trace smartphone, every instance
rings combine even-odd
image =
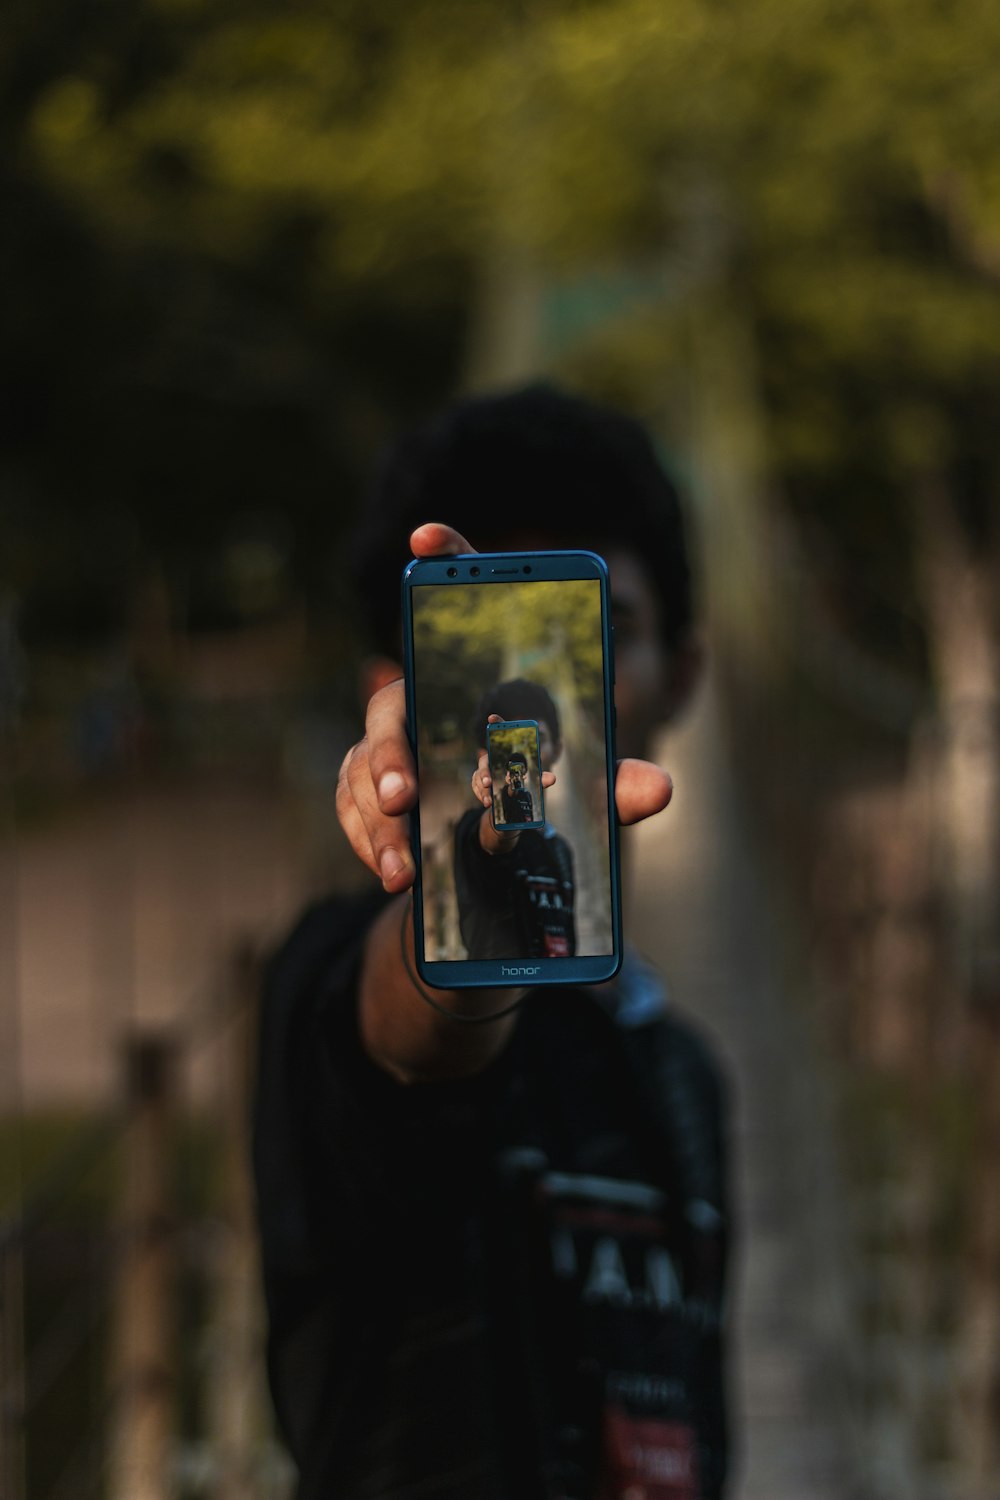
[[[613,674],[608,571],[603,560],[589,551],[479,554],[412,561],[403,574],[404,649],[408,729],[418,772],[419,799],[410,824],[417,869],[414,902],[416,963],[423,982],[441,988],[599,982],[615,975],[621,960],[620,881],[614,787]],[[472,783],[484,750],[490,758],[494,802],[487,808]],[[502,797],[519,779],[520,809],[531,820],[515,823],[508,814],[519,804]],[[542,797],[542,773],[554,778]]]
[[[545,826],[539,726],[536,720],[515,720],[486,725],[486,744],[493,794],[491,818],[496,831],[519,832],[526,828],[539,829]]]

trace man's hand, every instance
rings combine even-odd
[[[364,738],[349,750],[341,766],[336,796],[338,817],[354,852],[381,880],[386,891],[399,894],[414,884],[415,868],[408,833],[408,813],[417,800],[417,777],[406,734],[403,676],[375,692],[368,705]],[[672,784],[669,774],[647,761],[625,760],[619,763],[615,786],[616,806],[621,824],[633,824],[662,810],[670,800]],[[473,553],[475,549],[456,530],[436,522],[419,526],[410,537],[414,557],[434,557]]]
[[[415,870],[408,835],[408,814],[417,799],[417,778],[405,730],[405,690],[401,677],[377,691],[368,703],[364,738],[347,752],[339,773],[336,801],[339,820],[356,855],[380,878],[387,892],[401,893],[413,885]],[[455,529],[435,523],[421,525],[410,537],[414,557],[434,557],[470,553],[475,550]]]
[[[489,811],[493,801],[493,786],[487,750],[481,746],[476,768],[471,781],[471,786],[474,796]],[[557,778],[554,772],[542,771],[540,775],[542,789],[547,789],[555,784]],[[504,722],[501,715],[493,713],[488,716],[487,723],[491,725]],[[504,781],[511,786],[511,774],[509,769]]]

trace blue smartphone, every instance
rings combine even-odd
[[[614,794],[614,713],[609,581],[604,560],[588,551],[487,554],[414,560],[403,574],[403,617],[408,726],[419,779],[419,797],[410,828],[418,871],[414,899],[416,963],[423,981],[442,988],[600,982],[613,976],[621,962],[620,881]],[[491,798],[475,778],[482,762],[491,768]]]

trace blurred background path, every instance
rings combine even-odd
[[[690,716],[660,747],[660,759],[675,776],[675,799],[664,817],[634,831],[631,939],[664,969],[677,1007],[704,1026],[719,1049],[732,1086],[733,1192],[737,1230],[734,1264],[730,1398],[736,1442],[733,1500],[840,1500],[857,1493],[846,1386],[847,1332],[837,1231],[843,1220],[823,1075],[806,1026],[804,997],[793,995],[787,940],[774,907],[774,884],[753,845],[727,754],[716,698],[709,687]]]

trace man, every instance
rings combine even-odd
[[[300,1470],[299,1500],[418,1500],[718,1500],[726,1471],[719,1324],[727,1228],[719,1077],[700,1040],[668,1010],[658,976],[631,954],[614,984],[593,989],[435,992],[433,1007],[412,978],[412,925],[407,894],[415,875],[406,819],[418,793],[405,731],[398,653],[398,578],[406,553],[448,556],[481,547],[595,546],[610,562],[616,644],[617,810],[624,825],[659,812],[670,798],[670,777],[643,758],[651,732],[685,701],[697,664],[688,568],[677,502],[645,436],[634,422],[541,387],[463,404],[397,447],[381,477],[356,569],[379,655],[368,663],[366,734],[344,759],[337,810],[353,851],[381,881],[354,902],[329,903],[309,913],[272,965],[266,986],[255,1136],[255,1162],[270,1326],[269,1369],[279,1422]],[[469,529],[418,523],[437,511]],[[487,518],[533,517],[507,530]]]

